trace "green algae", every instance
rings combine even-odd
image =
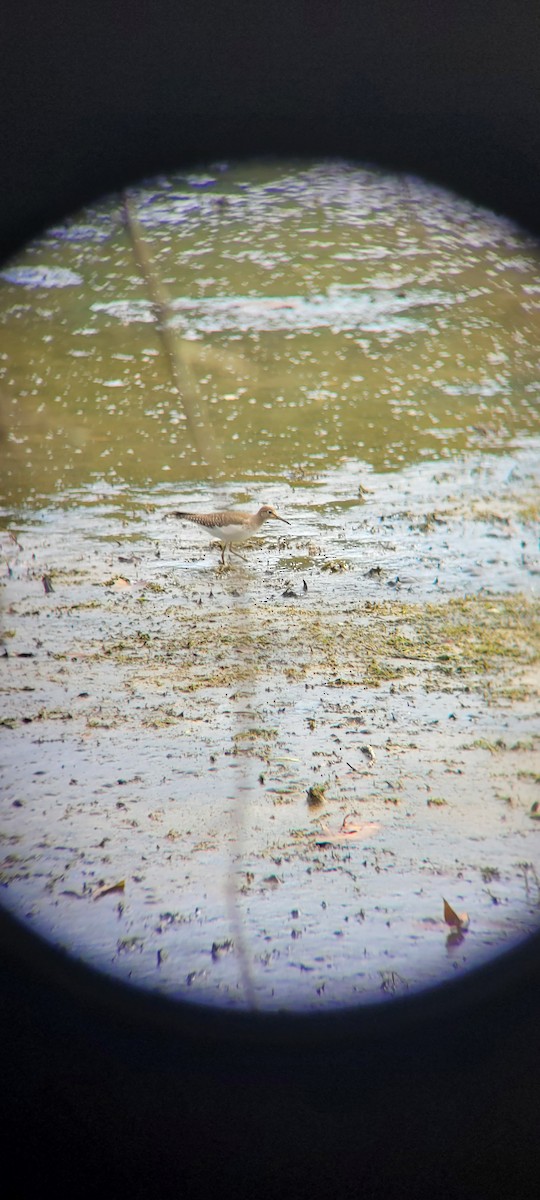
[[[376,686],[388,680],[419,680],[428,690],[441,682],[440,677],[488,691],[492,700],[516,688],[515,672],[538,662],[540,651],[540,617],[537,604],[522,595],[455,597],[446,602],[422,604],[391,600],[353,604],[344,612],[336,604],[314,611],[295,604],[286,609],[272,603],[255,612],[248,603],[233,607],[217,622],[215,615],[199,610],[196,617],[184,618],[177,638],[157,627],[153,635],[137,627],[131,636],[94,646],[88,653],[97,660],[103,656],[124,664],[136,663],[140,668],[161,666],[180,691],[227,687],[262,676],[283,676],[291,682],[308,676],[323,677],[328,686]],[[529,693],[523,685],[519,695],[525,699]]]

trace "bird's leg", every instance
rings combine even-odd
[[[232,545],[229,546],[229,551],[230,555],[234,554],[236,557],[240,558],[243,562],[247,562],[247,559],[236,550],[232,550]]]
[[[225,564],[225,547],[226,549],[225,543],[221,543],[221,562],[224,567]]]

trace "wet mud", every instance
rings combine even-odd
[[[221,568],[219,550],[196,528],[168,516],[181,503],[201,512],[208,493],[196,484],[139,490],[91,485],[21,514],[2,534],[4,619],[1,712],[4,788],[0,828],[0,901],[55,944],[124,980],[179,998],[229,1007],[308,1010],[380,1001],[455,977],[537,929],[540,913],[540,861],[538,446],[528,439],[495,456],[472,452],[445,463],[429,462],[382,474],[346,461],[337,469],[225,487],[219,499],[249,509],[269,500],[293,525],[267,527],[243,549],[245,561]]]

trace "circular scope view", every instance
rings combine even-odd
[[[456,978],[535,931],[540,917],[539,529],[540,248],[511,222],[417,179],[342,162],[225,164],[152,180],[65,220],[0,269],[0,386],[3,472],[0,530],[2,560],[0,903],[49,942],[116,978],[175,999],[226,1008],[305,1012],[380,1003]]]

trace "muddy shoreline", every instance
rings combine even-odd
[[[380,1000],[454,976],[536,928],[539,914],[539,628],[534,540],[537,497],[532,466],[525,450],[484,470],[517,475],[495,502],[467,502],[472,463],[448,467],[447,496],[440,478],[433,483],[439,503],[411,477],[401,477],[402,506],[395,507],[392,479],[372,476],[366,497],[353,503],[347,470],[340,483],[319,479],[311,491],[282,488],[277,504],[296,518],[297,529],[278,538],[270,533],[246,549],[247,563],[222,571],[215,550],[192,530],[164,520],[171,497],[164,493],[131,523],[120,505],[103,516],[94,495],[86,506],[71,503],[41,523],[29,514],[3,540],[6,557],[2,719],[6,786],[2,808],[2,902],[69,952],[136,984],[204,1003],[244,1007],[308,1009]],[[442,899],[469,917],[467,930],[445,924]]]

